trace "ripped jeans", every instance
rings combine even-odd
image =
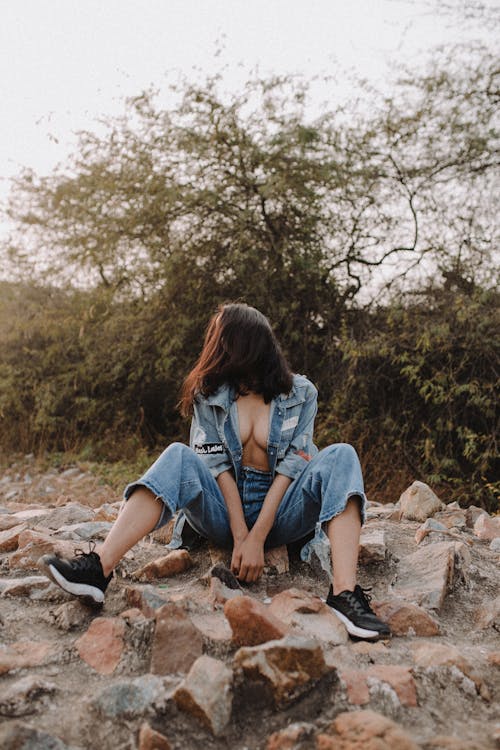
[[[350,444],[341,443],[331,445],[318,452],[291,483],[284,495],[265,543],[266,549],[298,541],[343,511],[350,496],[360,497],[361,523],[365,521],[367,503],[360,464],[356,451]],[[125,502],[139,486],[147,487],[164,506],[155,528],[159,528],[168,522],[176,512],[181,510],[194,530],[218,546],[232,548],[233,542],[225,500],[216,481],[200,457],[189,447],[180,443],[172,443],[139,480],[127,485],[124,492]],[[272,480],[271,473],[242,466],[238,483],[245,519],[250,530],[255,522]]]

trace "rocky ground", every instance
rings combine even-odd
[[[263,580],[242,589],[230,588],[219,565],[210,576],[213,564],[224,560],[224,552],[205,547],[168,553],[164,545],[170,529],[161,530],[131,551],[116,572],[103,609],[92,609],[68,596],[45,578],[36,564],[40,556],[53,550],[65,553],[104,537],[119,509],[120,497],[79,466],[42,472],[30,456],[9,466],[0,480],[0,746],[6,749],[187,749],[215,748],[281,750],[486,750],[500,747],[498,704],[500,681],[500,599],[499,595],[500,519],[474,507],[443,506],[424,486],[414,485],[398,504],[372,505],[362,536],[359,581],[364,587],[371,586],[372,606],[392,625],[393,639],[374,643],[350,641],[343,626],[323,602],[329,581],[321,565],[322,551],[319,547],[306,564],[291,550],[282,549],[269,556]]]

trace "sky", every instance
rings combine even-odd
[[[317,103],[329,97],[340,100],[353,96],[349,70],[384,89],[398,61],[418,66],[437,44],[477,37],[492,43],[492,32],[475,24],[457,24],[431,10],[434,0],[0,0],[0,91],[2,110],[0,121],[0,206],[8,194],[10,179],[26,166],[46,175],[74,149],[78,129],[101,130],[97,117],[123,113],[123,97],[136,95],[152,84],[163,92],[168,107],[167,82],[180,73],[192,78],[222,71],[227,90],[236,92],[256,66],[261,74],[296,73],[311,79],[316,75],[336,74],[335,90],[316,90]],[[0,220],[0,239],[9,227]]]

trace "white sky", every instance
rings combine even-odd
[[[464,28],[430,12],[425,0],[233,0],[0,0],[0,202],[6,197],[10,177],[18,173],[24,164],[43,174],[64,160],[76,141],[74,131],[81,129],[99,130],[95,117],[123,112],[122,97],[137,94],[151,84],[161,88],[175,70],[194,78],[197,69],[207,73],[223,70],[227,89],[235,90],[248,78],[248,71],[258,65],[261,74],[296,72],[308,77],[351,69],[383,87],[396,61],[420,63],[434,45],[473,37],[492,42],[492,33],[475,25]],[[347,98],[351,93],[350,82],[341,75],[337,90],[319,91],[317,96]],[[0,224],[0,236],[7,225]],[[217,45],[223,50],[216,56]]]

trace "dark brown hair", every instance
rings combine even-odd
[[[180,403],[181,413],[185,415],[191,414],[193,401],[198,392],[209,397],[224,383],[234,387],[239,395],[244,395],[250,391],[262,394],[267,404],[280,393],[289,393],[292,387],[293,375],[267,318],[255,308],[243,303],[232,303],[219,306],[218,310],[212,317],[208,325],[202,351],[194,367],[185,379],[182,390]]]

